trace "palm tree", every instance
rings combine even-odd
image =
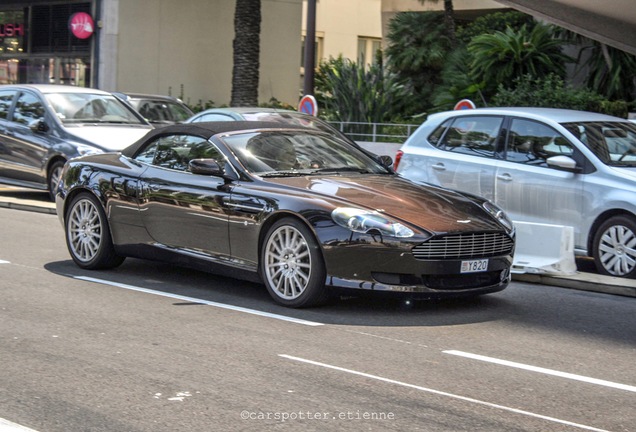
[[[450,47],[450,40],[446,37],[443,17],[437,12],[403,12],[398,14],[389,22],[389,30],[387,35],[388,45],[385,51],[389,68],[397,73],[398,77],[402,80],[419,102],[409,114],[415,114],[427,111],[431,104],[430,99],[433,92],[442,80],[441,72],[445,65]]]
[[[261,0],[236,0],[235,16],[234,20],[235,36],[233,43],[233,70],[232,75],[231,106],[256,106],[258,102],[258,95],[259,73],[261,9]]]
[[[472,56],[471,73],[480,82],[484,83],[487,89],[494,91],[500,83],[506,85],[518,77],[528,74],[534,77],[540,77],[553,73],[562,78],[566,75],[565,64],[574,60],[562,52],[563,40],[553,37],[553,27],[537,23],[530,31],[524,24],[518,31],[508,27],[505,32],[498,31],[492,34],[483,34],[476,37],[468,44],[468,51]]]
[[[451,47],[455,48],[458,44],[456,36],[456,29],[454,9],[453,2],[452,0],[444,0],[444,24],[446,36],[450,42]],[[419,0],[421,4],[423,4],[428,1],[432,1],[432,2],[436,3],[440,0]]]

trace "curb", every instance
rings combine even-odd
[[[577,272],[573,275],[562,276],[545,274],[513,274],[512,279],[521,282],[532,283],[585,291],[609,294],[636,298],[636,280],[613,277],[589,273]]]
[[[2,200],[0,200],[0,208],[5,208],[35,212],[50,214],[54,215],[57,214],[56,210],[54,205],[47,206],[46,204],[40,203],[32,203],[18,202],[18,200],[8,199],[10,198],[5,198]]]

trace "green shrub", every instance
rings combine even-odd
[[[492,106],[546,107],[571,109],[603,113],[627,118],[628,104],[624,101],[609,101],[596,92],[586,88],[577,88],[566,86],[561,78],[553,74],[549,74],[544,78],[536,78],[530,75],[521,76],[513,81],[513,86],[506,88],[501,84],[492,100]]]

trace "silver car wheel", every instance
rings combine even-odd
[[[304,293],[309,283],[312,270],[312,261],[308,244],[302,233],[294,227],[287,225],[283,225],[274,231],[269,237],[265,246],[264,272],[270,287],[275,294],[284,300],[294,300]]]
[[[67,234],[71,251],[78,260],[84,262],[88,262],[94,259],[99,252],[102,239],[102,222],[100,218],[100,214],[94,203],[88,199],[81,199],[76,202],[71,209],[68,215],[67,230]]]
[[[636,236],[634,232],[626,226],[618,225],[614,225],[605,230],[600,238],[599,251],[599,257],[600,261],[609,274],[616,276],[623,276],[628,274],[633,271],[636,266]]]

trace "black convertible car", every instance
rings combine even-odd
[[[377,160],[337,136],[316,130],[279,124],[241,121],[176,125],[150,131],[144,138],[119,153],[84,156],[66,163],[56,197],[58,214],[63,225],[70,254],[78,266],[87,269],[113,268],[129,256],[170,262],[264,283],[275,302],[292,307],[307,307],[326,301],[330,287],[414,293],[429,297],[445,295],[474,295],[499,291],[508,286],[515,242],[513,224],[500,209],[484,199],[438,187],[417,185],[396,175],[381,157]]]

